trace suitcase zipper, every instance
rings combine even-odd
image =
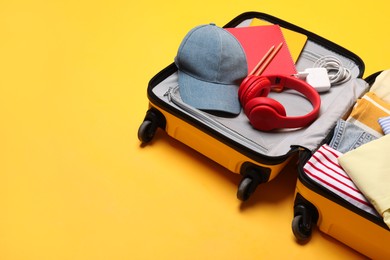
[[[240,143],[245,145],[253,150],[262,152],[263,153],[267,153],[268,149],[248,139],[234,131],[202,112],[184,103],[179,96],[177,92],[180,87],[176,86],[174,87],[170,87],[164,96],[167,96],[169,102],[171,102],[182,109],[189,114],[194,117],[203,122],[220,133],[227,135],[233,139],[236,139]]]

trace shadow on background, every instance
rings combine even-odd
[[[260,203],[276,203],[292,197],[294,195],[297,176],[297,168],[296,157],[294,157],[278,175],[272,180],[266,183],[260,184],[248,200],[240,204],[240,210],[244,210]],[[237,189],[242,176],[232,172],[204,155],[173,138],[167,135],[165,131],[159,129],[151,142],[147,144],[139,144],[144,149],[149,147],[151,148],[158,143],[172,147],[176,150],[180,150],[183,156],[185,156],[195,161],[195,163],[204,165],[207,168],[211,169],[211,172],[219,176],[222,182],[225,182]],[[237,199],[236,194],[232,194],[233,199]]]

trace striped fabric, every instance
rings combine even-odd
[[[378,123],[379,123],[385,135],[390,134],[390,116],[386,117],[382,117],[378,119]]]
[[[311,179],[344,199],[350,203],[374,215],[378,215],[377,211],[374,208],[367,200],[354,184],[352,181],[339,164],[337,158],[343,154],[325,144],[318,149],[304,166],[304,171]]]

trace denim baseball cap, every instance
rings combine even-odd
[[[238,115],[241,109],[238,97],[238,88],[241,82],[247,75],[247,63],[245,53],[241,45],[235,37],[228,31],[213,24],[198,26],[189,31],[181,43],[175,58],[175,63],[178,68],[178,80],[180,95],[183,101],[187,104],[204,111],[217,114]]]

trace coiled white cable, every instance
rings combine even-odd
[[[328,72],[329,78],[331,85],[338,85],[344,83],[350,79],[351,77],[351,73],[349,69],[343,66],[341,61],[337,58],[333,56],[328,55],[320,58],[315,61],[314,66],[315,67],[317,67],[326,68]]]

